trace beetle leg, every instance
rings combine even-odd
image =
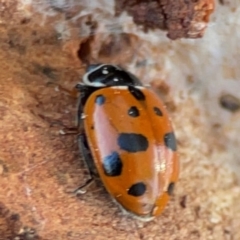
[[[80,93],[78,100],[77,120],[76,127],[65,127],[64,125],[64,128],[60,130],[60,134],[65,135],[74,135],[81,134],[82,130],[82,119],[84,119],[83,108],[84,107],[83,100],[86,96],[86,91],[87,91],[85,86],[80,84],[78,84],[74,89],[75,92],[76,90],[76,94],[77,93],[81,92]]]
[[[86,189],[91,186],[94,181],[94,178],[89,178],[91,179],[88,179],[85,183],[74,190],[73,193],[77,195],[80,194],[85,194],[87,192]]]
[[[57,120],[58,121],[54,121],[50,122],[50,127],[54,127],[56,126],[62,128],[59,131],[60,134],[63,135],[77,135],[82,132],[78,127],[69,127],[65,126],[62,122]]]
[[[78,98],[79,92],[76,88],[74,88],[70,90],[65,88],[60,85],[58,87],[59,90],[65,92],[70,96],[73,98]]]
[[[78,132],[81,132],[78,127],[70,127],[72,128],[68,127],[65,127],[59,131],[61,135],[76,135],[80,133]]]
[[[59,91],[61,91],[67,93],[67,95],[68,95],[73,98],[78,98],[79,92],[79,90],[75,87],[71,89],[68,89],[64,87],[59,84],[51,82],[48,82],[47,85],[54,85],[56,90]]]
[[[97,174],[94,170],[95,170],[95,167],[93,159],[90,151],[88,145],[86,137],[84,133],[78,135],[78,142],[79,148],[81,152],[84,162],[88,170],[90,178],[82,185],[80,186],[75,190],[74,189],[74,193],[78,194],[78,193],[82,194],[86,192],[86,190],[85,189],[89,187],[94,181]]]
[[[78,83],[75,87],[75,88],[80,94],[78,100],[78,104],[77,121],[77,126],[79,129],[81,128],[83,119],[87,116],[84,115],[84,106],[87,100],[91,94],[92,92],[96,90],[96,88],[91,87],[83,85],[85,84]]]

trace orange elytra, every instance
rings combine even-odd
[[[143,86],[135,76],[118,66],[107,64],[101,64],[97,65],[90,65],[86,73],[83,77],[83,83],[78,84],[76,88],[80,91],[80,95],[78,111],[78,126],[82,131],[78,138],[79,146],[89,169],[91,177],[87,184],[83,185],[85,187],[93,179],[96,174],[95,168],[106,189],[112,197],[122,208],[136,217],[142,220],[148,221],[159,215],[164,209],[167,204],[172,193],[179,174],[179,165],[177,151],[176,141],[171,122],[165,107],[156,93],[149,88]]]

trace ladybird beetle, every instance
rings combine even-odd
[[[76,87],[80,92],[78,111],[78,128],[81,133],[78,136],[78,142],[80,150],[88,167],[91,177],[88,182],[79,188],[86,187],[94,178],[97,173],[106,189],[115,201],[125,210],[141,220],[148,221],[159,215],[165,207],[174,188],[175,183],[178,178],[179,167],[175,135],[165,107],[157,95],[151,89],[144,87],[136,77],[118,66],[107,64],[89,65],[83,79],[83,83],[79,83]]]

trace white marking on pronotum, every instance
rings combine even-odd
[[[83,78],[83,82],[88,86],[100,87],[105,86],[105,84],[98,82],[93,82],[93,83],[89,81],[89,78],[88,78],[90,74],[100,69],[105,66],[106,66],[106,68],[102,70],[103,75],[104,74],[108,74],[107,66],[110,64],[102,64],[88,72],[84,74]],[[115,65],[110,65],[118,69],[119,70],[121,70],[121,68],[119,68],[119,67]]]
[[[108,70],[104,68],[102,71],[102,74],[106,74],[105,75],[109,73],[109,71]]]

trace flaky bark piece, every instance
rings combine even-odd
[[[121,12],[126,11],[133,17],[134,22],[138,25],[142,25],[145,31],[157,29],[167,30],[167,35],[170,39],[174,40],[180,38],[198,38],[202,37],[209,21],[209,18],[214,9],[214,0],[157,0],[153,1],[147,0],[116,0],[116,13],[118,16]]]

